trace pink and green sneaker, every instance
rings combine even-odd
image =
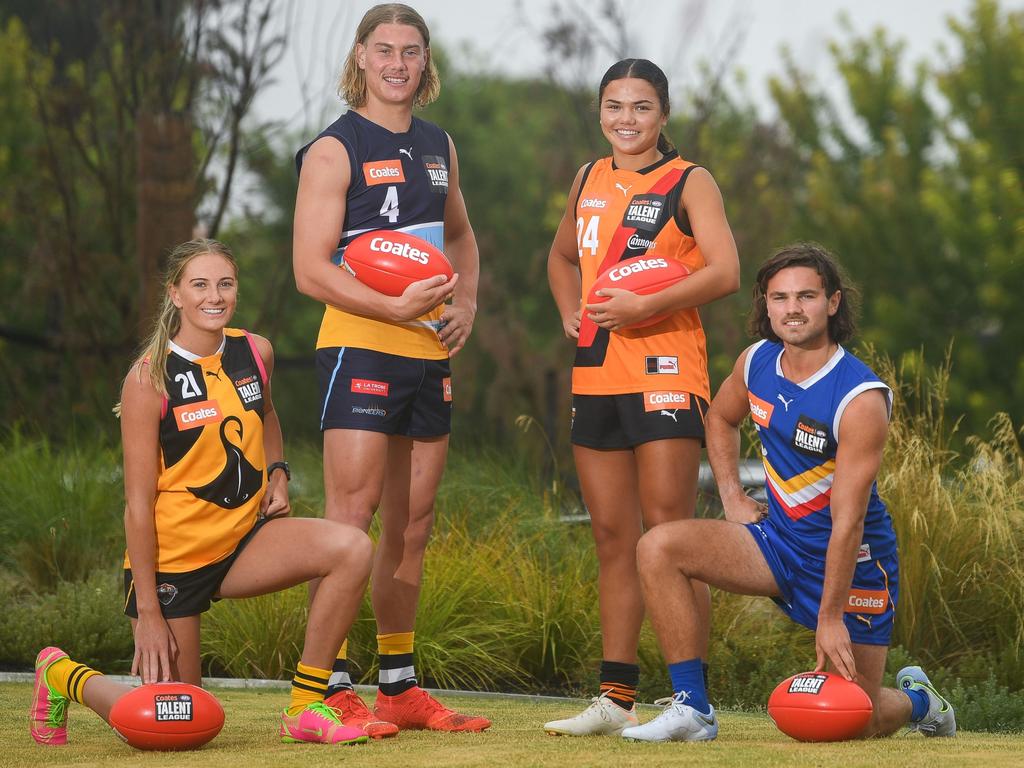
[[[283,743],[316,743],[348,745],[367,742],[368,737],[362,729],[343,725],[335,710],[322,702],[315,702],[307,706],[296,715],[289,716],[286,709],[282,715],[279,733]]]
[[[46,678],[46,673],[50,666],[61,659],[68,658],[67,654],[57,647],[47,647],[40,651],[35,662],[35,679],[32,703],[29,714],[30,733],[37,744],[54,745],[67,745],[67,711],[69,699],[53,689]]]

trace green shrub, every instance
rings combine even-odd
[[[0,562],[18,573],[35,589],[52,590],[61,581],[81,580],[96,568],[111,563],[124,546],[122,473],[119,452],[108,447],[75,445],[57,450],[44,438],[28,438],[15,430],[0,445]]]
[[[134,647],[129,621],[123,614],[123,585],[120,568],[113,564],[105,568],[95,570],[84,580],[77,582],[60,582],[54,592],[36,594],[27,589],[24,582],[7,573],[0,576],[0,604],[4,605],[4,621],[0,622],[0,664],[30,670],[37,651],[50,644],[61,647],[78,660],[104,672],[126,673],[130,668]]]

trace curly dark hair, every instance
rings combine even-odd
[[[828,336],[834,343],[843,344],[850,340],[856,333],[856,317],[859,307],[859,293],[847,276],[834,255],[822,246],[812,242],[799,242],[782,247],[763,263],[758,272],[753,289],[753,304],[748,319],[748,331],[753,336],[776,342],[781,341],[772,329],[766,306],[766,294],[768,281],[781,270],[792,267],[808,267],[815,270],[822,279],[826,295],[831,296],[837,291],[841,292],[839,307],[836,313],[828,319]]]

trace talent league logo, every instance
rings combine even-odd
[[[804,675],[795,677],[791,682],[788,691],[790,693],[794,693],[814,695],[818,695],[827,678],[824,674],[813,674],[811,675]]]
[[[191,694],[157,694],[154,698],[154,706],[155,718],[156,722],[179,721],[193,721],[193,703]]]
[[[622,227],[631,227],[642,230],[656,230],[666,204],[666,195],[645,194],[635,196],[630,200],[622,222]]]
[[[804,454],[817,458],[825,457],[828,437],[828,426],[802,414],[798,419],[795,426],[792,439],[792,444],[794,448]]]
[[[423,158],[423,164],[430,182],[431,191],[436,193],[443,194],[447,193],[449,188],[449,172],[442,156],[425,155]]]

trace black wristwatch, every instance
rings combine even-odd
[[[287,480],[291,481],[291,474],[289,464],[284,461],[280,461],[270,464],[267,468],[267,477],[269,482],[272,472],[279,469],[284,471]]]

